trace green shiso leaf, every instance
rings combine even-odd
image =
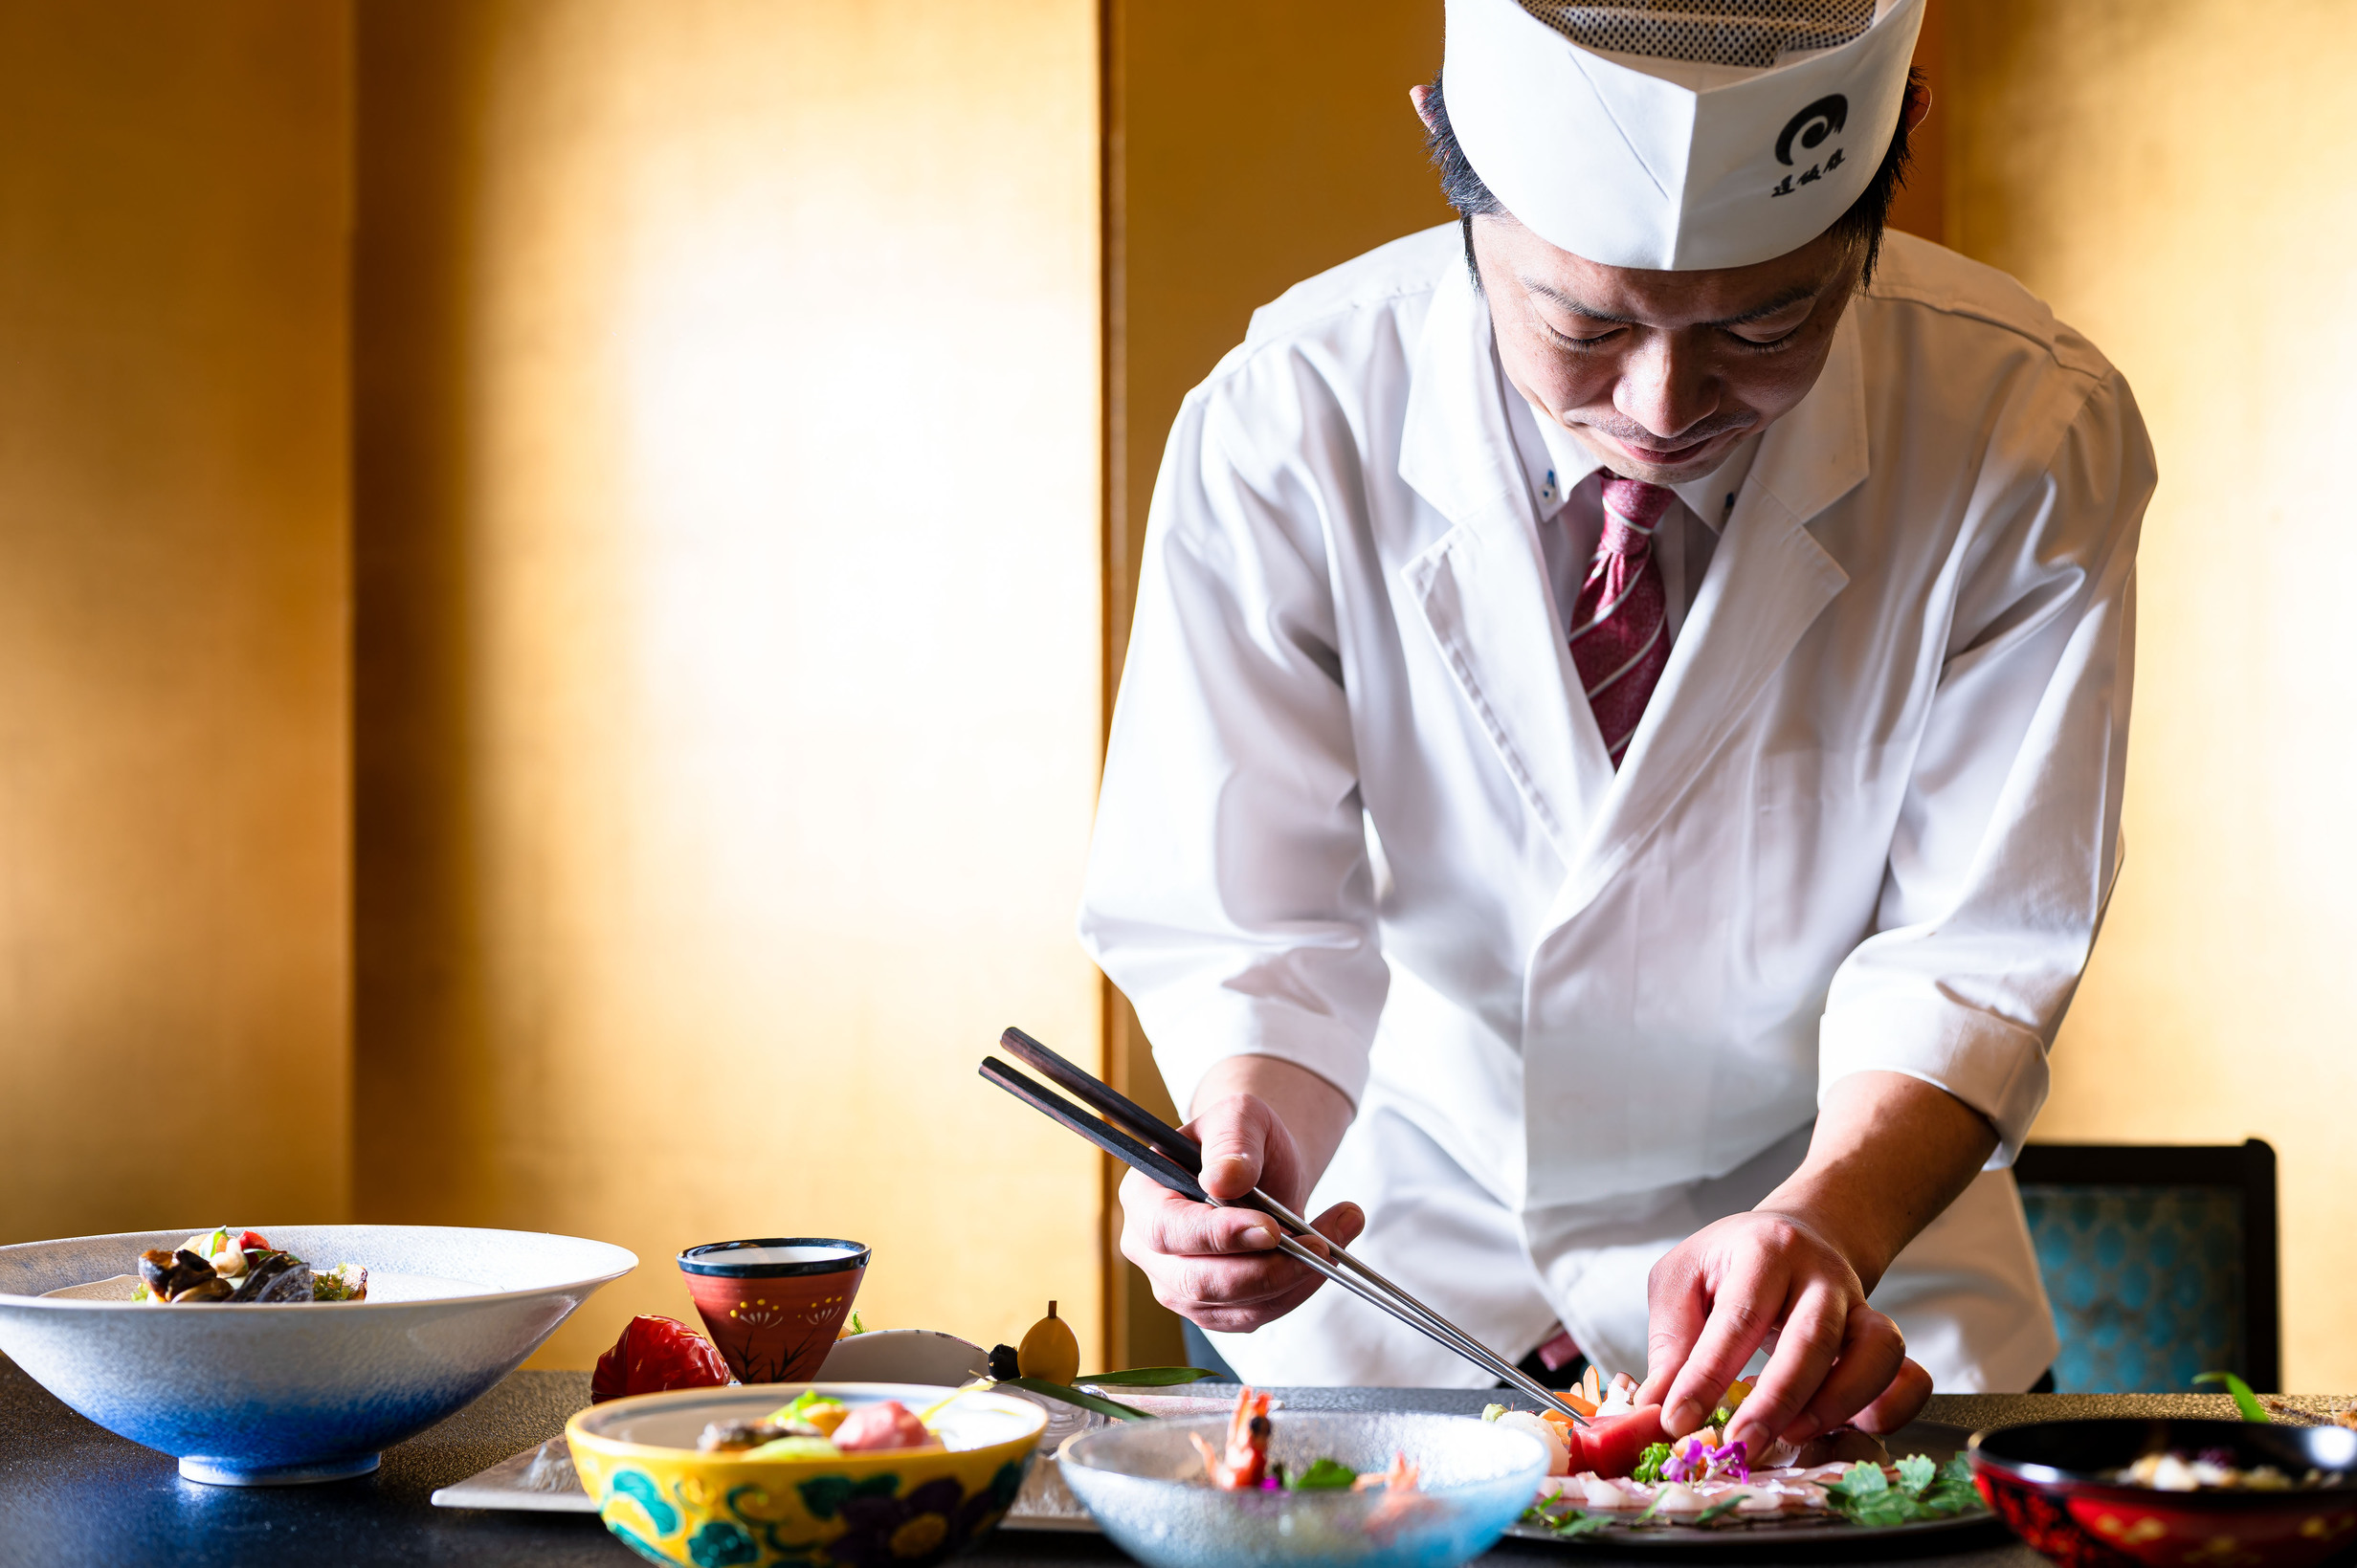
[[[1841,1479],[1827,1488],[1827,1506],[1856,1525],[1879,1528],[1947,1517],[1982,1508],[1966,1458],[1959,1454],[1943,1465],[1918,1453],[1896,1462],[1901,1481],[1894,1486],[1877,1465],[1854,1465]]]
[[[1296,1491],[1336,1490],[1348,1490],[1355,1486],[1359,1475],[1351,1468],[1330,1457],[1320,1457],[1311,1462],[1306,1468],[1286,1477],[1285,1485],[1287,1490]]]

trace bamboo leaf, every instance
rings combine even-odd
[[[1041,1379],[1017,1378],[1001,1381],[1001,1386],[1019,1388],[1047,1398],[1051,1398],[1096,1413],[1129,1421],[1156,1419],[1150,1413],[1118,1402]]]
[[[1140,1368],[1087,1375],[1075,1380],[1076,1384],[1091,1384],[1104,1386],[1151,1387],[1168,1386],[1207,1380],[1220,1381],[1220,1375],[1206,1369],[1188,1366],[1164,1366]]]
[[[2193,1380],[2195,1383],[2222,1382],[2233,1399],[2245,1423],[2272,1424],[2273,1417],[2259,1402],[2248,1383],[2231,1371],[2211,1371],[2199,1375]]]

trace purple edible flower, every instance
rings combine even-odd
[[[1660,1469],[1661,1479],[1668,1482],[1723,1479],[1745,1482],[1748,1480],[1747,1445],[1741,1441],[1715,1447],[1706,1445],[1699,1435],[1688,1439],[1676,1448]]]

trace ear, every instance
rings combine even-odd
[[[1410,98],[1415,113],[1428,131],[1434,129],[1434,116],[1427,107],[1428,87],[1420,84],[1410,88]]]
[[[1904,121],[1910,133],[1920,126],[1929,114],[1932,102],[1932,94],[1927,84],[1918,77],[1910,79],[1902,111]]]

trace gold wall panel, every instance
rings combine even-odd
[[[2055,1052],[2055,1093],[2035,1136],[2055,1141],[2272,1142],[2280,1157],[2285,1385],[2324,1391],[2357,1387],[2357,1057],[2346,1041],[2357,1007],[2357,852],[2346,585],[2357,572],[2357,518],[2342,470],[2357,410],[2345,367],[2357,356],[2356,105],[2345,79],[2357,59],[2357,11],[2332,0],[2281,0],[2260,9],[2215,0],[1983,0],[1950,10],[1949,233],[1962,250],[2014,273],[2113,358],[2133,385],[2152,430],[2162,475],[2140,552],[2138,666],[2123,872],[2091,968]]]
[[[346,338],[350,11],[332,0],[245,0],[206,8],[135,0],[103,6],[0,4],[0,1242],[127,1228],[339,1220],[349,1204]]]
[[[1371,0],[1340,16],[1330,7],[1262,0],[1193,0],[1174,6],[1106,0],[1106,464],[1107,701],[1118,680],[1150,497],[1169,429],[1185,395],[1243,335],[1252,312],[1294,284],[1376,246],[1448,218],[1407,93],[1440,65],[1441,10],[1437,0]],[[1106,1285],[1118,1314],[1120,1354],[1134,1365],[1176,1361],[1182,1354],[1177,1318],[1154,1303],[1143,1274],[1118,1259]],[[1107,986],[1107,1075],[1145,1103],[1171,1114],[1148,1048],[1125,1001]]]
[[[849,1235],[878,1248],[861,1301],[866,1321],[1011,1340],[1056,1296],[1086,1344],[1100,1342],[1100,1181],[1093,1152],[975,1077],[974,1064],[1010,1022],[1085,1055],[1101,1031],[1099,982],[1071,934],[1100,747],[1097,27],[1087,0],[943,6],[909,0],[382,0],[361,8],[358,157],[363,204],[355,291],[359,633],[358,1207],[367,1218],[525,1226],[630,1245],[643,1263],[552,1342],[544,1363],[585,1365],[633,1310],[694,1318],[670,1257],[682,1245],[750,1235]]]

